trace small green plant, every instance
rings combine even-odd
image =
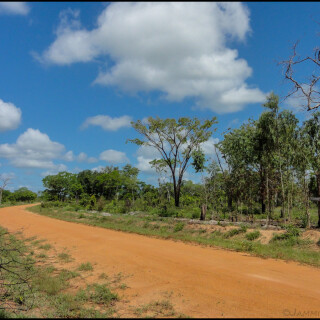
[[[99,279],[108,279],[108,275],[107,274],[103,272],[103,274],[102,272],[99,276]]]
[[[239,228],[232,229],[225,233],[224,236],[225,238],[229,238],[239,234],[241,233],[245,233],[247,229],[245,226],[242,226]]]
[[[79,271],[93,271],[93,267],[91,263],[89,262],[85,262],[87,263],[82,263],[78,268]]]
[[[63,252],[59,254],[58,253],[58,257],[61,261],[65,262],[69,262],[72,261],[71,257],[68,253],[64,252]]]
[[[260,231],[256,230],[256,231],[251,232],[245,235],[246,239],[250,241],[252,241],[258,239],[261,235]]]
[[[174,230],[174,232],[177,232],[182,231],[185,225],[183,222],[179,222],[175,225]]]
[[[38,247],[40,248],[38,249],[49,250],[53,247],[49,244],[45,244]]]
[[[99,285],[101,284],[94,284],[90,286],[89,285],[90,297],[90,298],[93,302],[107,305],[111,305],[113,302],[118,300],[119,299],[117,294],[111,292],[111,291],[105,284]]]
[[[42,259],[47,258],[47,255],[43,253],[39,253],[41,254],[37,255],[37,258],[41,258]]]

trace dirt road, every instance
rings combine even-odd
[[[137,305],[157,299],[167,293],[173,292],[170,299],[176,310],[193,317],[320,317],[320,269],[279,260],[257,258],[243,253],[234,252],[148,237],[62,221],[34,214],[23,209],[27,206],[0,208],[0,225],[11,231],[23,231],[23,235],[43,237],[58,248],[68,248],[74,258],[81,262],[89,261],[95,263],[95,272],[115,273],[120,272],[130,276],[125,281],[129,288],[126,292],[128,300]]]

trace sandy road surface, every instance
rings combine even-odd
[[[171,300],[176,310],[192,317],[284,317],[297,316],[320,317],[320,269],[279,260],[257,258],[246,254],[159,239],[67,222],[34,214],[24,210],[25,206],[0,208],[0,225],[11,231],[23,230],[23,235],[43,237],[58,248],[68,247],[73,257],[80,262],[89,261],[95,263],[95,272],[113,273],[120,272],[131,276],[124,281],[131,288],[126,291],[128,300],[137,305],[157,299],[165,292],[173,292]]]

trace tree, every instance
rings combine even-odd
[[[0,175],[0,205],[2,201],[2,196],[3,192],[6,187],[10,182],[11,178],[9,177],[3,176],[5,175]]]
[[[298,44],[298,41],[293,47],[293,52],[289,59],[279,63],[284,66],[285,74],[285,79],[286,79],[293,84],[293,88],[286,98],[291,96],[295,94],[299,95],[303,98],[305,102],[304,107],[307,111],[318,109],[320,105],[320,94],[319,90],[317,86],[320,79],[319,71],[320,69],[320,51],[318,48],[314,49],[314,53],[311,57],[311,54],[301,58],[297,55],[296,49]],[[308,63],[311,63],[314,68],[312,74],[309,75],[309,79],[305,82],[298,78],[298,73],[295,68],[299,66],[307,71]]]
[[[34,201],[37,197],[37,195],[36,193],[29,190],[25,187],[23,187],[13,192],[12,197],[17,201],[26,201],[30,202]]]
[[[173,182],[175,206],[179,207],[182,179],[193,153],[201,150],[201,144],[209,139],[212,134],[211,127],[217,123],[215,116],[210,120],[206,120],[202,123],[196,118],[183,117],[178,119],[162,119],[149,117],[147,124],[143,124],[140,120],[131,123],[134,129],[144,137],[144,140],[138,139],[129,139],[127,140],[140,146],[147,146],[156,149],[159,153],[161,159],[154,159],[151,163],[153,167],[160,169],[168,168]]]
[[[307,146],[307,151],[305,155],[309,162],[314,174],[316,178],[317,192],[317,196],[320,197],[320,112],[315,112],[312,118],[304,122],[302,130],[303,130],[304,140]],[[318,226],[320,229],[320,202],[317,202],[318,206]]]

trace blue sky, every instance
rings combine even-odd
[[[239,126],[250,117],[256,119],[263,110],[261,106],[267,94],[272,91],[284,98],[291,86],[283,81],[282,69],[276,63],[289,57],[292,45],[299,39],[298,51],[301,55],[311,53],[319,41],[317,18],[320,12],[320,4],[311,2],[233,3],[228,4],[208,3],[102,3],[97,2],[19,3],[2,3],[0,5],[0,172],[3,177],[11,176],[10,190],[25,186],[35,191],[42,190],[42,178],[47,174],[53,174],[65,170],[73,172],[109,165],[122,166],[129,162],[141,170],[140,178],[152,183],[156,181],[156,176],[147,163],[156,155],[151,151],[126,143],[126,139],[138,136],[130,126],[130,121],[152,116],[176,118],[186,116],[205,119],[217,116],[219,123],[212,139],[203,147],[208,157],[213,156],[213,143],[222,139],[222,134],[227,128]],[[292,99],[284,103],[283,107],[293,108],[301,121],[306,116],[305,112],[298,112]],[[187,177],[196,181],[200,179],[190,171]]]

